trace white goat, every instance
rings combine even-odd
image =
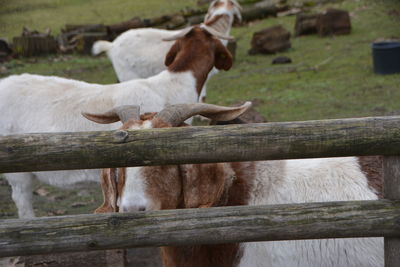
[[[116,74],[120,82],[141,78],[145,78],[153,76],[166,69],[163,59],[173,44],[161,41],[175,35],[180,31],[176,31],[148,28],[141,29],[132,29],[123,33],[112,42],[104,41],[99,41],[95,42],[92,48],[92,54],[97,55],[103,52],[106,52],[113,65]],[[216,0],[211,3],[207,14],[205,18],[204,24],[214,29],[224,35],[229,35],[234,18],[241,19],[240,11],[241,7],[235,0]],[[205,85],[200,96],[200,100],[204,100],[206,93]],[[215,68],[208,77],[218,72]],[[225,46],[227,44],[227,40],[221,40]]]
[[[82,108],[95,112],[121,105],[132,104],[139,105],[144,111],[157,111],[169,104],[189,102],[196,102],[208,73],[213,67],[228,70],[232,64],[232,56],[223,44],[206,30],[197,26],[178,34],[175,38],[179,38],[171,48],[166,57],[165,61],[168,69],[155,76],[145,79],[134,80],[116,84],[107,85],[91,84],[84,82],[62,78],[26,74],[13,76],[0,80],[0,134],[5,135],[33,132],[60,132],[90,130],[99,130],[116,129],[112,125],[102,126],[91,123],[81,117]],[[35,175],[40,180],[49,184],[62,186],[80,181],[91,180],[98,180],[98,171],[88,170],[78,171],[43,172],[31,173],[14,173],[4,175],[12,187],[12,197],[17,206],[19,217],[34,217],[31,200],[32,196],[32,179]],[[203,51],[194,54],[193,51]]]
[[[104,169],[102,173],[102,182],[105,202],[96,212],[143,210],[145,206],[151,209],[197,208],[218,206],[275,204],[328,201],[361,200],[378,199],[375,190],[370,188],[366,177],[361,170],[355,157],[338,158],[312,159],[210,164],[189,164],[177,166],[157,166],[111,169]],[[163,265],[167,267],[188,266],[192,267],[209,266],[241,266],[245,267],[278,266],[286,267],[299,266],[383,266],[383,238],[350,238],[348,239],[334,239],[247,243],[241,244],[243,253],[239,253],[239,244],[207,245],[176,247],[162,247]],[[178,105],[167,107],[152,118],[140,121],[138,113],[129,120],[123,120],[123,129],[157,128],[179,126],[188,118],[194,115],[201,115],[216,120],[230,120],[240,115],[250,106],[248,102],[241,107],[229,108],[204,104]],[[83,114],[87,119],[106,124],[108,119],[114,121],[119,119],[118,111],[111,110],[105,114]]]

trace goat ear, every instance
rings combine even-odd
[[[111,169],[109,168],[105,169],[102,169],[101,174],[101,185],[103,196],[103,203],[100,207],[95,210],[95,213],[99,213],[116,212],[118,211],[117,202],[118,195],[117,188],[117,184],[116,169],[114,168]]]
[[[226,169],[224,164],[219,163],[217,164],[199,164],[181,165],[181,173],[183,190],[184,208],[205,208],[217,205],[222,199],[226,183],[226,173],[231,173]]]
[[[231,54],[227,48],[217,39],[215,39],[216,44],[215,59],[215,64],[214,64],[217,69],[228,70],[232,67],[233,62],[233,58]]]
[[[166,66],[169,66],[174,61],[177,54],[180,49],[179,46],[179,41],[176,41],[173,46],[172,46],[167,54],[164,62]]]

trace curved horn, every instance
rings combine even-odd
[[[172,36],[161,39],[164,41],[173,41],[178,39],[184,36],[192,30],[193,26],[190,26],[190,27],[183,29],[178,33]]]
[[[227,121],[235,119],[241,115],[252,105],[249,101],[238,107],[228,107],[209,104],[202,103],[186,104],[180,104],[169,106],[160,111],[155,117],[161,120],[174,126],[178,126],[184,122],[187,119],[195,115],[201,115],[209,118],[213,120],[223,121]]]
[[[112,109],[104,113],[100,114],[96,114],[84,112],[80,113],[89,120],[102,124],[107,124],[116,122],[120,121],[124,123],[130,119],[140,120],[140,107],[135,105],[122,105],[124,106],[119,106]]]
[[[220,39],[228,40],[232,40],[235,38],[230,36],[229,36],[221,34],[221,33],[210,27],[202,23],[200,26],[200,27],[204,29],[211,34],[216,37]]]

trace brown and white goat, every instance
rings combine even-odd
[[[130,80],[150,77],[155,75],[166,69],[163,59],[173,44],[172,42],[163,41],[180,32],[180,30],[167,30],[151,28],[143,28],[139,29],[131,29],[121,34],[112,42],[102,40],[95,42],[92,48],[92,52],[95,56],[105,51],[113,65],[114,69],[119,81],[122,82]],[[203,25],[223,35],[229,35],[235,18],[241,21],[240,6],[236,0],[214,0],[210,5],[207,13],[204,19]],[[205,98],[206,88],[204,85],[200,99]],[[209,73],[209,78],[218,72],[215,68]],[[221,38],[221,42],[226,46],[228,41]]]
[[[361,170],[356,158],[325,158],[323,159],[311,159],[231,163],[197,164],[110,169],[103,170],[103,190],[108,198],[99,211],[129,211],[132,207],[137,210],[138,203],[145,209],[165,209],[198,208],[221,206],[275,204],[328,201],[377,199],[375,191],[368,186],[368,182]],[[271,242],[261,242],[237,244],[207,245],[172,247],[162,247],[162,255],[164,266],[173,267],[185,266],[192,267],[243,266],[241,267],[257,266],[383,266],[383,245],[382,238],[351,238],[349,239],[306,240]],[[152,114],[140,118],[138,114],[130,120],[123,120],[123,129],[163,128],[180,126],[188,118],[194,115],[200,115],[216,120],[230,120],[241,114],[250,106],[248,102],[241,107],[231,108],[202,104],[178,105],[167,107],[156,115]],[[113,110],[104,114],[84,114],[85,117],[99,123],[120,120],[119,110]]]
[[[118,125],[102,125],[94,124],[84,119],[81,115],[82,107],[91,112],[104,111],[120,105],[139,105],[143,111],[159,111],[168,105],[180,103],[190,103],[198,101],[200,92],[207,78],[208,73],[214,68],[228,70],[232,65],[232,56],[223,44],[205,28],[195,26],[180,33],[172,38],[176,40],[167,54],[165,61],[168,69],[155,76],[144,79],[133,80],[115,84],[96,84],[58,77],[24,74],[11,76],[0,80],[0,135],[8,135],[35,132],[63,132],[108,130],[115,129]],[[98,170],[77,170],[69,171],[22,173],[11,173],[4,175],[12,187],[12,197],[18,209],[19,217],[33,217],[32,196],[32,182],[35,176],[41,181],[55,186],[64,187],[82,181],[98,181]],[[164,55],[152,55],[156,57]]]

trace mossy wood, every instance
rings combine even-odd
[[[385,180],[384,189],[384,198],[392,200],[400,200],[400,156],[388,156],[383,158],[384,176],[384,182]],[[396,267],[400,266],[400,237],[398,236],[396,237],[385,237],[384,247],[385,253],[385,267]]]
[[[267,5],[244,7],[242,13],[241,11],[243,21],[251,21],[259,19],[262,19],[271,16],[277,16],[277,13],[289,10],[289,6],[285,5],[265,4]]]
[[[376,117],[351,119],[274,123],[197,127],[170,128],[127,131],[87,132],[63,133],[46,133],[28,134],[0,137],[0,173],[13,172],[95,168],[197,163],[285,159],[364,155],[395,155],[400,154],[400,117]]]
[[[400,235],[400,201],[378,200],[374,201],[361,201],[295,204],[258,206],[217,207],[219,208],[170,210],[129,213],[117,213],[50,217],[16,220],[0,220],[0,257],[18,255],[40,254],[57,252],[80,251],[148,246],[211,244],[236,242],[257,241],[290,240],[324,238],[367,237],[375,237],[379,236],[392,237]]]

